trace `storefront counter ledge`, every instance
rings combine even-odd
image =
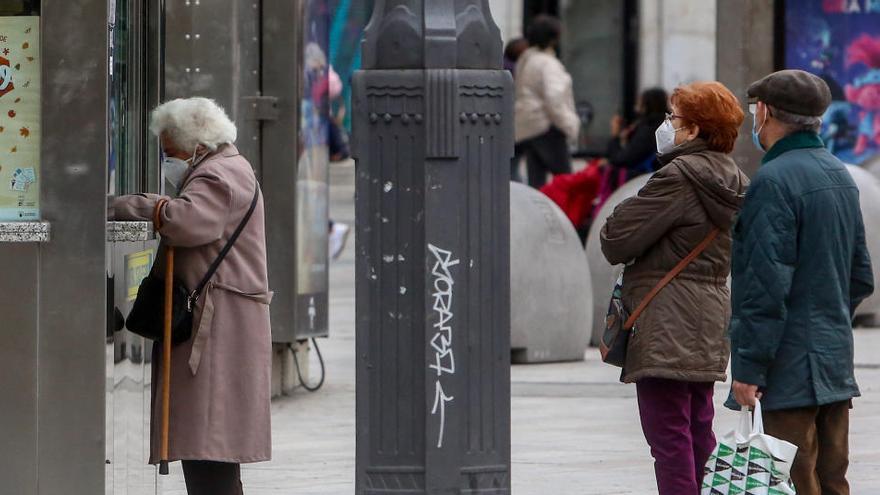
[[[107,225],[106,233],[108,242],[130,242],[147,241],[157,239],[151,222],[115,221],[109,221]]]
[[[0,222],[0,243],[11,242],[48,242],[50,237],[50,224],[47,222]]]

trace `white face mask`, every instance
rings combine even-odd
[[[179,190],[182,185],[183,180],[187,174],[191,162],[193,167],[207,155],[207,153],[197,159],[196,155],[197,147],[191,158],[187,160],[180,159],[175,157],[165,156],[162,163],[162,172],[164,177],[174,188]]]
[[[684,128],[674,128],[672,123],[668,118],[659,126],[655,132],[655,136],[656,140],[658,153],[662,155],[667,154],[675,150],[678,146],[675,142],[676,133]]]
[[[162,172],[164,177],[175,189],[179,189],[182,184],[183,179],[187,173],[189,165],[186,161],[179,158],[171,157],[165,157],[162,163]]]

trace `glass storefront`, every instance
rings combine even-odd
[[[308,0],[303,3],[303,32],[302,87],[300,111],[300,141],[301,145],[297,172],[296,217],[297,239],[297,336],[302,337],[325,335],[327,331],[328,257],[327,237],[328,223],[328,137],[329,115],[329,78],[328,51],[330,18],[327,0]]]
[[[149,271],[156,256],[156,240],[116,240],[108,244],[108,335],[106,351],[107,374],[106,403],[106,459],[105,482],[106,494],[157,494],[160,485],[155,467],[146,464],[149,452],[151,369],[151,342],[124,329],[121,324],[136,296],[140,282]],[[108,60],[109,78],[108,113],[107,194],[120,195],[141,192],[162,192],[159,181],[159,142],[149,131],[150,110],[159,102],[163,87],[161,67],[161,2],[153,0],[108,0]]]
[[[158,103],[161,87],[158,71],[160,57],[157,21],[156,3],[145,0],[109,0],[110,72],[110,89],[109,112],[110,132],[108,156],[108,193],[118,195],[136,192],[158,192],[158,140],[149,133],[149,111]]]

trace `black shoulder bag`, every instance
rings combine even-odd
[[[174,280],[173,286],[172,321],[172,344],[179,344],[190,339],[193,325],[193,309],[203,290],[222,262],[251,218],[257,204],[259,195],[258,183],[249,210],[194,290],[188,291],[180,280]],[[141,283],[135,300],[126,322],[126,327],[135,334],[159,342],[163,341],[164,312],[164,279],[155,275],[151,272]]]

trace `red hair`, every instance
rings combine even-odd
[[[710,149],[724,153],[729,153],[733,151],[734,145],[745,116],[739,101],[733,93],[722,84],[717,82],[698,82],[678,87],[671,96],[671,101],[686,122],[700,127],[700,137],[707,141]]]

